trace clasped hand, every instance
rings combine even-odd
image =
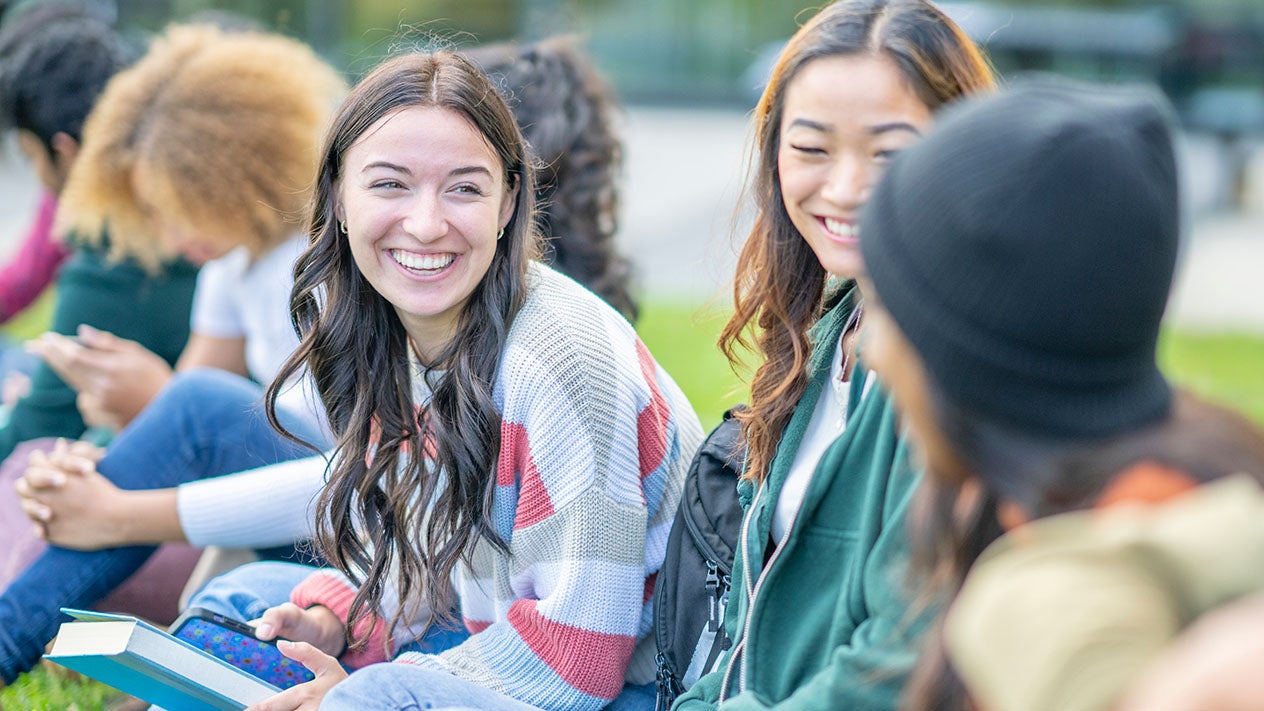
[[[278,711],[315,710],[331,688],[348,675],[336,658],[345,648],[345,628],[341,620],[329,609],[319,605],[304,609],[289,602],[268,610],[257,620],[250,623],[257,628],[256,637],[265,640],[284,638],[278,641],[278,649],[287,657],[300,663],[316,676],[312,681],[297,685],[251,707],[246,711]]]
[[[108,332],[81,325],[78,330],[78,339],[49,331],[27,343],[27,349],[41,357],[78,395],[77,403],[85,422],[91,425],[121,428],[131,421],[166,384],[174,374],[171,367],[160,357],[136,342],[118,337]]]
[[[86,442],[69,442],[59,438],[51,452],[35,451],[31,453],[26,471],[15,485],[24,512],[36,524],[39,535],[50,543],[80,550],[95,550],[123,543],[113,515],[122,492],[96,470],[96,464],[104,454],[104,450]]]

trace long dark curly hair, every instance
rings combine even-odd
[[[750,384],[750,406],[739,413],[748,446],[746,477],[762,483],[784,430],[808,382],[807,364],[811,348],[807,331],[822,315],[827,274],[807,242],[791,222],[782,199],[778,166],[781,121],[787,87],[805,66],[819,58],[838,56],[885,56],[893,60],[916,95],[933,111],[962,96],[990,89],[995,85],[990,67],[977,46],[940,10],[926,0],[840,0],[817,13],[793,36],[781,54],[754,113],[755,144],[749,190],[756,202],[757,216],[739,255],[734,284],[734,313],[720,335],[719,345],[735,368],[741,365],[746,350],[752,346],[761,359]]]
[[[499,86],[509,104],[537,162],[536,200],[539,213],[537,220],[547,241],[544,259],[604,299],[634,323],[639,309],[630,291],[632,275],[631,262],[619,252],[614,238],[618,227],[619,187],[617,178],[622,165],[623,147],[613,125],[618,105],[612,91],[573,37],[557,37],[522,46],[499,44],[469,50],[465,53],[485,70]]]
[[[302,342],[268,390],[268,417],[277,428],[276,403],[282,384],[305,369],[313,378],[337,440],[329,480],[320,497],[317,536],[320,553],[359,585],[348,626],[352,644],[364,643],[372,629],[351,635],[391,590],[399,595],[401,615],[424,604],[447,620],[453,602],[449,576],[481,538],[504,550],[505,545],[489,522],[501,423],[491,395],[510,324],[526,298],[528,263],[538,255],[539,236],[533,225],[533,174],[525,143],[506,103],[476,66],[458,52],[411,53],[386,61],[356,85],[338,111],[322,149],[310,216],[311,245],[296,263],[291,317]],[[433,396],[419,412],[412,396],[409,339],[392,305],[372,288],[356,266],[347,237],[338,229],[334,206],[347,149],[381,119],[399,108],[440,106],[466,117],[487,140],[504,170],[505,186],[518,189],[513,212],[485,275],[464,306],[453,338],[428,365],[424,376]]]

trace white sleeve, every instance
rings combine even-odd
[[[191,315],[191,331],[202,335],[220,338],[245,337],[245,328],[238,310],[236,299],[249,255],[243,249],[237,249],[221,258],[209,261],[199,270],[194,293]]]
[[[213,545],[242,548],[262,548],[289,544],[313,536],[315,521],[315,502],[325,481],[328,454],[279,463],[243,472],[186,483],[177,488],[178,515],[187,540],[195,546]]]

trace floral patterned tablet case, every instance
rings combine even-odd
[[[313,679],[313,674],[299,663],[283,656],[275,644],[259,640],[253,636],[229,629],[209,619],[198,617],[188,617],[171,634],[202,650],[280,688],[285,689]]]

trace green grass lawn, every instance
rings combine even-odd
[[[708,429],[716,424],[725,408],[745,399],[739,380],[715,347],[715,338],[723,324],[723,312],[700,310],[696,305],[656,301],[647,302],[638,329],[650,350],[683,389]],[[1166,331],[1159,350],[1164,369],[1173,380],[1210,399],[1236,408],[1264,426],[1264,336],[1241,334],[1203,334]],[[76,709],[83,711],[106,708],[109,699],[117,696],[101,685],[39,670],[0,692],[0,709],[15,710]],[[26,334],[38,333],[40,328],[24,324]]]
[[[712,309],[701,313],[692,305],[652,301],[646,304],[638,330],[650,350],[686,393],[706,428],[713,426],[728,406],[746,399],[744,388],[714,344],[726,314]],[[1264,426],[1264,334],[1178,332],[1169,330],[1163,334],[1160,344],[1160,364],[1173,381],[1209,399],[1237,409]]]
[[[11,687],[0,690],[0,708],[10,711],[96,711],[108,708],[111,703],[124,697],[108,686],[60,671],[51,672],[43,667],[23,677]]]

